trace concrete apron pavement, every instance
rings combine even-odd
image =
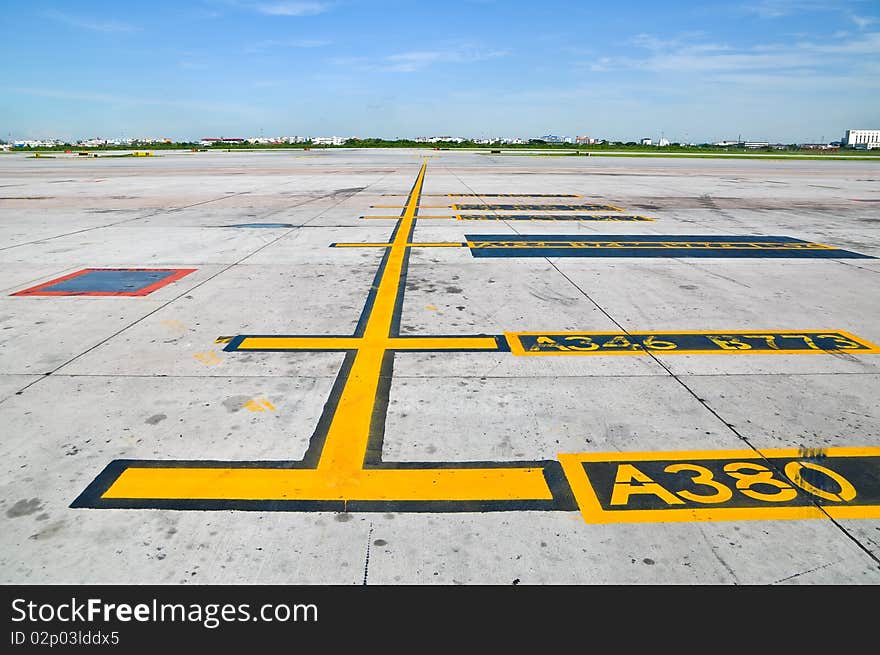
[[[779,162],[506,157],[454,152],[335,150],[304,153],[168,153],[144,160],[5,157],[0,163],[0,281],[0,419],[4,465],[0,562],[6,583],[637,584],[880,583],[880,353],[879,237],[873,162]],[[154,282],[164,271],[182,271],[174,280]],[[652,220],[614,220],[615,214]]]

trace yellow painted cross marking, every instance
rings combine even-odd
[[[233,501],[358,501],[403,502],[440,501],[551,503],[555,501],[542,464],[464,465],[409,468],[366,468],[371,428],[376,413],[386,354],[398,350],[418,350],[499,349],[494,337],[398,337],[395,322],[404,285],[405,268],[427,164],[423,162],[391,242],[377,245],[387,249],[371,301],[366,308],[361,335],[346,337],[245,337],[237,348],[290,350],[305,349],[347,350],[354,353],[340,389],[334,391],[335,409],[325,418],[329,420],[314,468],[272,467],[250,464],[243,466],[199,466],[192,463],[174,466],[141,466],[130,462],[100,495],[100,501],[174,500]],[[566,509],[572,503],[566,495]]]

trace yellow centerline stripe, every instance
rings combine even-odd
[[[371,421],[386,347],[379,347],[358,351],[329,427],[317,469],[338,478],[362,470],[367,449]],[[364,338],[370,342],[389,339],[409,236],[414,222],[427,165],[425,160],[421,167],[390,247],[364,331]]]

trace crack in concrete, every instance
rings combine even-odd
[[[364,568],[363,584],[365,587],[368,583],[368,571],[370,559],[370,554],[371,542],[373,530],[373,522],[370,522],[366,549],[365,563]]]
[[[771,584],[779,584],[783,582],[787,581],[806,574],[826,568],[832,565],[832,563],[826,563],[826,564],[793,574],[784,578],[775,581]]]

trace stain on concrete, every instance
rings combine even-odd
[[[161,414],[156,414],[146,419],[143,423],[150,425],[155,425],[159,423],[167,418],[167,414],[159,413]]]
[[[64,520],[59,520],[48,525],[40,531],[29,536],[29,539],[34,540],[42,540],[50,538],[56,535],[62,530],[66,523]]]
[[[251,397],[246,395],[235,395],[237,396],[232,396],[222,401],[223,406],[227,409],[228,412],[233,413],[240,411],[247,402],[251,400]]]
[[[10,518],[16,518],[33,514],[43,509],[42,501],[37,498],[33,498],[29,499],[23,499],[18,501],[10,508],[6,512],[6,516]]]
[[[351,514],[345,513],[337,513],[334,518],[337,522],[347,522],[351,520],[352,518]]]

